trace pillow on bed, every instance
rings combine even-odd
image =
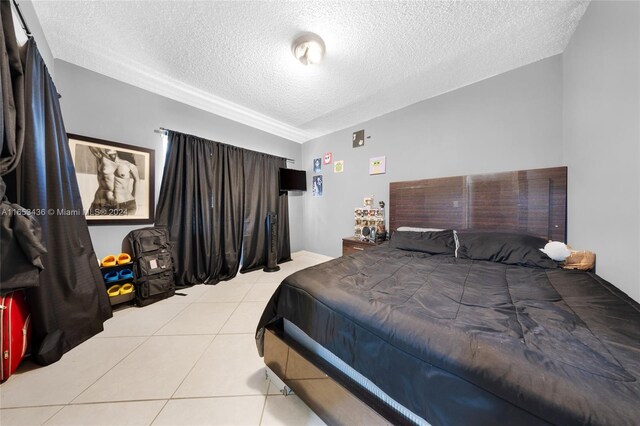
[[[397,231],[393,233],[390,243],[390,247],[406,250],[424,252],[432,254],[454,254],[455,248],[454,231],[450,230],[445,230],[441,231],[418,232],[408,231]]]
[[[543,238],[525,234],[510,232],[488,231],[458,231],[459,247],[457,253],[458,257],[466,259],[492,261],[512,265],[528,266],[546,268],[557,268],[557,264],[544,253],[540,251],[548,241]]]
[[[416,227],[402,226],[398,228],[397,227],[397,231],[401,231],[422,232],[427,232],[442,231],[445,229],[439,228],[424,228]]]

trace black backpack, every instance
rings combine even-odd
[[[123,251],[131,254],[134,265],[136,300],[137,306],[145,306],[175,295],[175,275],[172,257],[172,251],[168,233],[166,229],[161,227],[149,227],[130,231],[123,243]]]

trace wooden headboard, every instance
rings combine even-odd
[[[469,229],[515,230],[529,233],[549,239],[566,242],[566,228],[567,206],[566,198],[567,178],[567,167],[557,167],[488,174],[450,177],[390,183],[390,204],[389,209],[390,231],[394,232],[399,226],[425,227],[462,230]]]

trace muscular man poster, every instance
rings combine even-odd
[[[120,220],[153,220],[153,210],[151,205],[153,189],[153,177],[149,175],[153,169],[153,150],[111,142],[112,145],[107,145],[108,142],[89,138],[70,136],[69,141],[85,215],[89,221]],[[100,224],[106,222],[96,222]]]
[[[129,161],[121,158],[116,150],[99,148],[90,146],[89,149],[96,158],[97,162],[97,176],[98,188],[95,193],[94,200],[87,215],[135,215],[137,207],[135,198],[136,186],[139,180],[139,176],[137,166]]]

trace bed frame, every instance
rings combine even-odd
[[[450,177],[390,183],[390,232],[401,226],[424,227],[451,229],[488,229],[515,230],[566,242],[566,208],[567,167],[559,167],[490,174]],[[369,425],[388,424],[400,425],[412,423],[330,364],[307,350],[285,334],[283,325],[280,321],[268,327],[265,333],[264,353],[265,365],[275,374],[321,418],[328,424],[365,424]],[[282,392],[288,394],[286,387]]]

